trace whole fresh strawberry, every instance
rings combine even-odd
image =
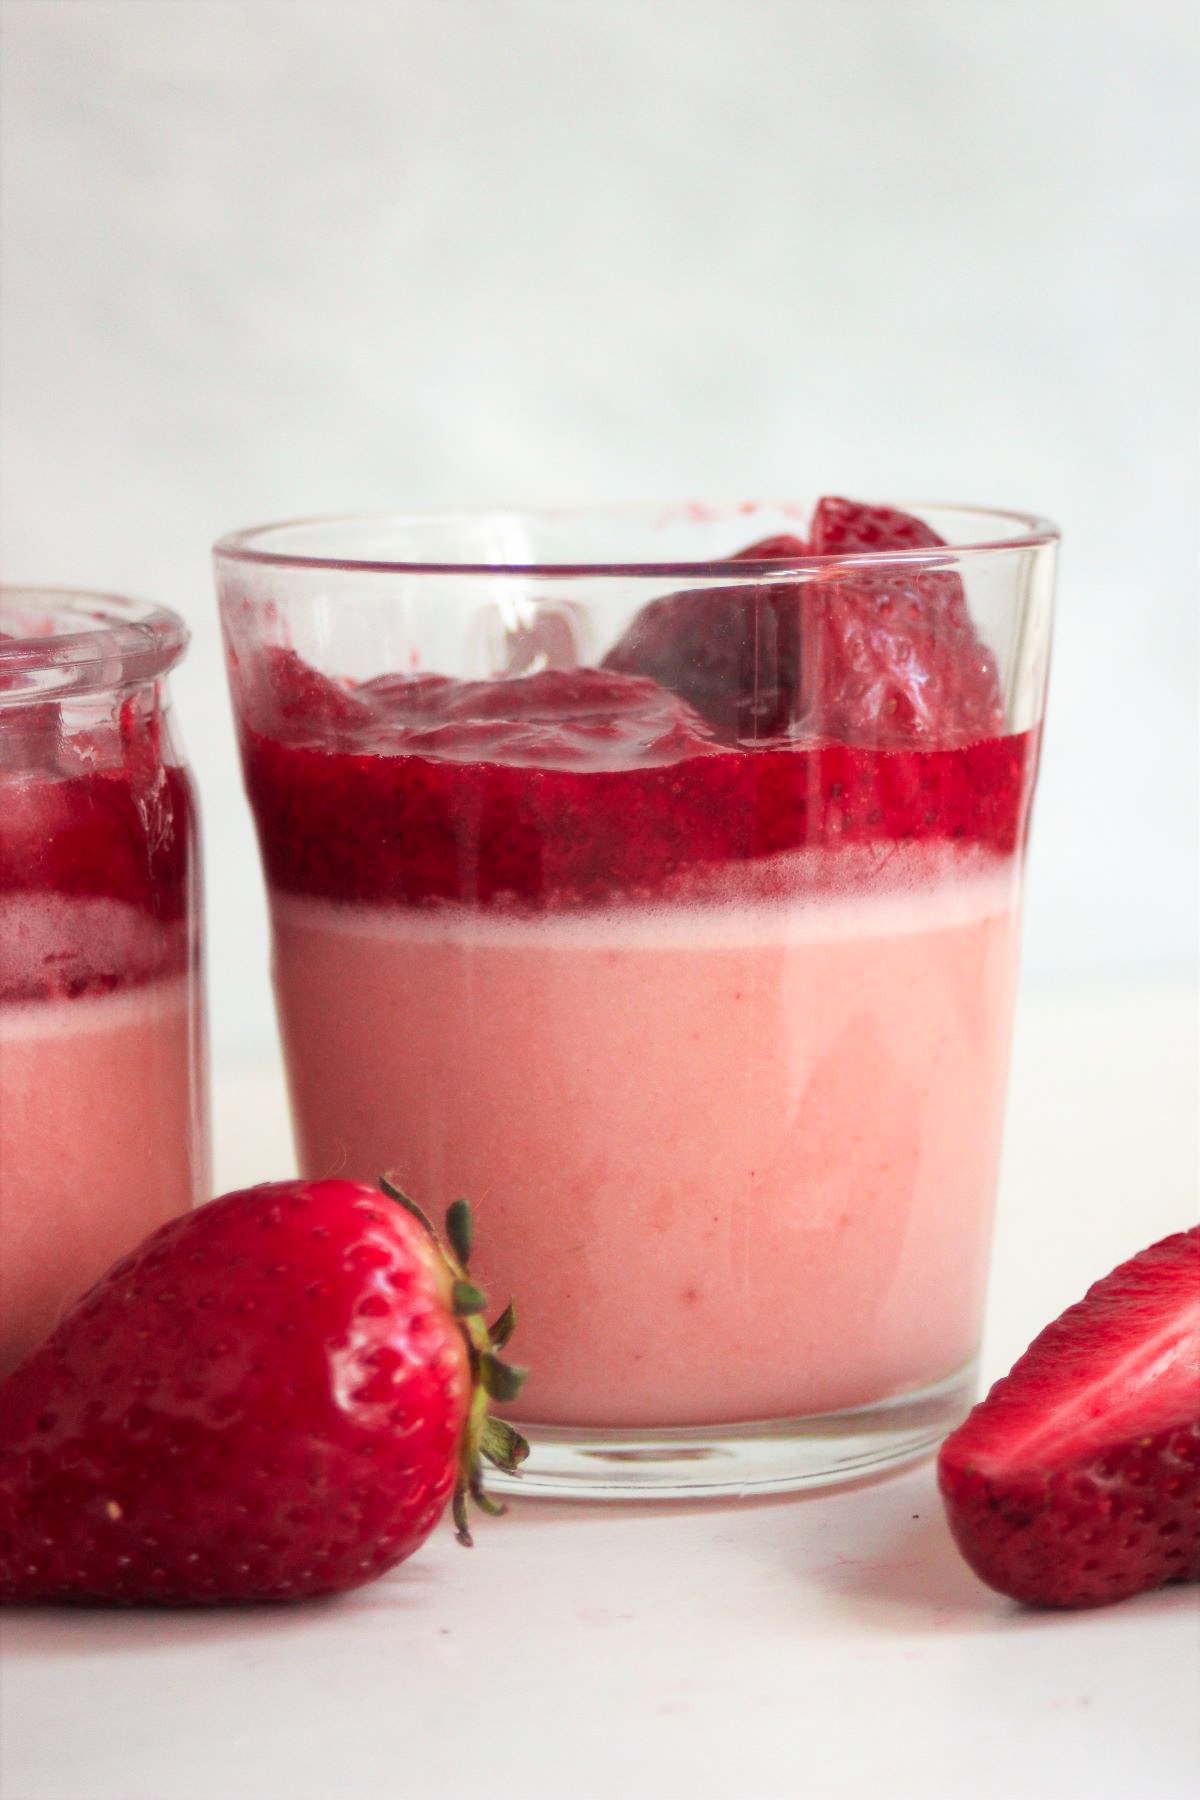
[[[1200,1226],[1162,1240],[1117,1268],[1039,1335],[1017,1363],[942,1446],[937,1473],[950,1525],[962,1554],[981,1579],[1004,1594],[1033,1605],[1063,1608],[1101,1604],[1173,1581],[1200,1580]]]
[[[511,1307],[489,1334],[480,1315],[484,1298],[466,1276],[471,1220],[464,1201],[447,1213],[448,1250],[440,1247],[426,1219],[389,1184],[319,1181],[268,1184],[228,1195],[162,1227],[107,1274],[0,1388],[0,1602],[19,1603],[72,1598],[158,1605],[295,1599],[352,1588],[383,1573],[418,1548],[451,1501],[461,1540],[468,1543],[466,1496],[495,1511],[480,1482],[481,1454],[511,1470],[527,1450],[512,1428],[486,1416],[486,1394],[512,1398],[521,1376],[495,1356],[513,1326]]]

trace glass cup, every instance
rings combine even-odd
[[[1046,683],[1056,531],[1031,517],[925,507],[913,550],[807,555],[803,507],[350,518],[267,527],[224,538],[215,553],[232,695],[272,912],[274,981],[300,1166],[307,1175],[392,1176],[434,1215],[461,1194],[476,1210],[475,1273],[498,1305],[516,1298],[515,1358],[531,1371],[512,1413],[533,1441],[524,1492],[618,1496],[783,1490],[906,1460],[932,1446],[968,1406],[976,1375],[1017,970],[1021,874]]]
[[[10,588],[0,590],[0,1376],[40,1342],[70,1303],[145,1234],[207,1195],[209,1178],[201,964],[200,861],[194,791],[174,738],[165,680],[188,642],[183,620],[164,609],[98,594]]]

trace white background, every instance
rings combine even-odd
[[[1191,978],[1196,895],[1197,7],[1168,0],[345,0],[6,0],[0,100],[0,549],[6,579],[120,588],[177,606],[196,635],[175,692],[203,798],[209,872],[212,1005],[217,1053],[266,1051],[272,1040],[262,903],[223,685],[206,551],[225,528],[309,511],[463,503],[734,497],[831,491],[1003,503],[1048,513],[1065,529],[1061,608],[1027,918],[1027,978],[1033,984],[1152,974],[1172,983]]]

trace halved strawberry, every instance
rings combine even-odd
[[[962,581],[954,570],[895,564],[835,573],[805,591],[806,614],[804,646],[806,688],[813,697],[810,727],[819,733],[851,742],[886,747],[926,744],[946,747],[998,735],[1004,724],[1002,692],[994,659],[977,635],[967,607]],[[828,496],[819,501],[811,525],[811,546],[815,555],[852,555],[936,549],[945,542],[925,522],[897,510]]]
[[[1200,1579],[1200,1227],[1165,1238],[1117,1268],[1039,1335],[1016,1364],[941,1447],[938,1478],[953,1536],[976,1575],[998,1591],[1034,1606],[1071,1607],[1102,1604],[1172,1581]]]
[[[725,735],[750,740],[777,737],[794,721],[798,708],[800,673],[800,617],[795,584],[767,584],[750,587],[685,590],[659,597],[643,607],[603,661],[604,669],[650,677],[680,697]],[[807,548],[802,540],[783,534],[750,544],[730,560],[764,561],[804,557]]]

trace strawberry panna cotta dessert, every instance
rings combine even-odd
[[[102,1270],[155,1226],[189,1208],[209,1192],[200,955],[200,876],[195,793],[174,739],[164,679],[187,643],[184,622],[165,610],[102,595],[6,588],[0,598],[0,1377],[10,1370]]]
[[[186,892],[191,801],[183,772],[171,769],[150,803],[157,815],[152,853],[146,858],[145,792],[136,772],[88,769],[81,758],[78,772],[41,783],[0,778],[0,1093],[0,1163],[2,1167],[0,1373],[52,1325],[63,1299],[149,1227],[190,1207],[200,1196],[201,1163],[193,1148],[193,1029]],[[47,1206],[47,1189],[63,1199]]]
[[[596,659],[472,679],[431,671],[326,674],[293,646],[298,633],[278,577],[270,528],[261,568],[217,547],[231,683],[272,911],[274,978],[301,1171],[341,1170],[363,1180],[386,1168],[423,1202],[460,1192],[478,1200],[478,1263],[485,1286],[522,1299],[522,1425],[586,1434],[767,1428],[820,1415],[813,1456],[828,1455],[830,1417],[944,1392],[947,1426],[970,1394],[980,1329],[1017,970],[1020,874],[1037,759],[1040,689],[1025,728],[1008,730],[1000,670],[969,615],[962,579],[932,528],[911,515],[828,497],[817,505],[806,534],[756,539],[723,564],[748,578],[654,593]],[[314,574],[311,632],[349,631],[354,593],[326,594],[324,569]],[[405,623],[421,608],[398,592],[390,656],[405,660]],[[364,632],[388,612],[386,588],[361,594]],[[454,588],[427,609],[448,642]],[[534,1430],[527,1485],[538,1482],[547,1436]],[[799,576],[772,579],[771,564],[824,558]],[[730,1464],[729,1492],[761,1482]]]

